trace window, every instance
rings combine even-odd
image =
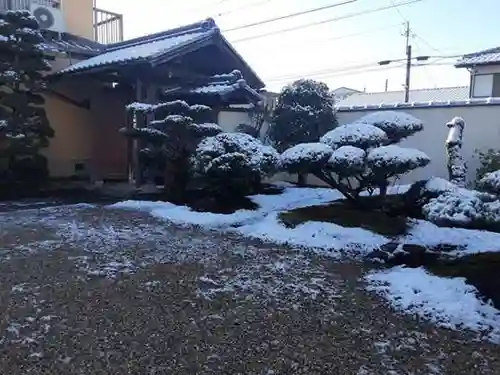
[[[493,85],[492,96],[495,97],[500,97],[500,73],[497,73],[493,75]]]
[[[481,74],[473,76],[473,81],[472,98],[478,98],[491,97],[493,92],[493,74]]]

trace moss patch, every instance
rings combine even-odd
[[[364,210],[354,206],[346,200],[341,200],[325,205],[312,206],[293,210],[280,214],[280,218],[287,227],[294,227],[308,221],[329,222],[343,226],[352,228],[359,227],[386,236],[398,236],[406,233],[409,227],[406,217],[402,216],[394,215],[389,212],[378,210]]]
[[[439,276],[452,277],[464,277],[468,283],[476,287],[485,299],[491,299],[495,307],[500,309],[500,253],[496,252],[485,253],[470,255],[455,260],[441,261],[428,265],[427,268],[433,273]]]

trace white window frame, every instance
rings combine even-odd
[[[493,88],[493,80],[494,78],[492,73],[487,74],[474,74],[472,81],[472,98],[487,98],[492,96]]]

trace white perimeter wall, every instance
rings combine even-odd
[[[464,141],[462,151],[468,167],[467,177],[469,182],[474,181],[476,169],[479,165],[476,150],[485,150],[492,148],[500,150],[500,105],[466,105],[462,106],[451,106],[439,107],[392,109],[398,111],[404,111],[424,121],[424,130],[401,142],[400,146],[416,148],[426,153],[432,160],[429,166],[412,172],[403,178],[401,182],[406,183],[435,176],[444,178],[448,178],[446,159],[445,142],[448,132],[446,123],[456,116],[463,117],[466,123],[464,134]],[[344,125],[376,110],[358,111],[340,110],[338,114],[339,123]]]
[[[434,176],[448,178],[446,159],[445,142],[448,131],[446,123],[456,116],[463,117],[466,123],[464,135],[463,154],[468,166],[467,180],[471,183],[475,178],[476,169],[479,165],[476,150],[486,150],[491,148],[500,150],[500,105],[464,105],[460,106],[448,106],[395,108],[390,110],[406,112],[424,121],[424,130],[401,142],[400,146],[416,148],[425,152],[432,160],[429,166],[412,172],[401,179],[400,183],[409,183]],[[220,112],[218,120],[221,127],[226,131],[230,132],[235,131],[237,125],[241,123],[251,123],[249,116],[244,112]],[[342,109],[337,114],[340,125],[353,122],[365,115],[378,110],[350,110]],[[314,184],[318,183],[317,179],[310,177],[307,182]],[[287,176],[286,180],[296,181],[296,176]]]

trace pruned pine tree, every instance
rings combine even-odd
[[[152,171],[160,171],[164,177],[165,193],[167,198],[172,201],[181,202],[186,199],[186,193],[191,175],[191,169],[190,158],[196,147],[203,138],[216,135],[222,131],[218,125],[210,122],[211,116],[211,108],[203,105],[188,105],[185,101],[175,101],[151,105],[140,103],[133,103],[126,108],[130,111],[134,111],[137,116],[150,116],[154,119],[148,122],[144,128],[121,129],[128,136],[133,137],[141,141],[142,168],[148,169],[150,176]]]
[[[346,198],[359,205],[361,193],[366,191],[372,194],[378,191],[381,204],[384,200],[390,181],[417,168],[426,166],[430,161],[429,157],[424,153],[418,150],[400,147],[396,143],[409,136],[423,129],[422,121],[406,113],[389,111],[371,113],[352,124],[340,126],[328,132],[320,138],[320,142],[310,142],[297,145],[285,151],[281,156],[281,162],[284,169],[291,173],[310,173],[341,192]]]
[[[320,137],[337,126],[336,113],[334,108],[335,100],[334,96],[326,84],[312,80],[306,79],[302,79],[285,86],[279,95],[277,101],[271,120],[267,136],[273,146],[280,152],[282,152],[291,147],[303,143],[318,142]],[[305,176],[299,175],[299,184],[305,183]]]
[[[38,21],[27,11],[11,11],[0,15],[0,158],[8,169],[8,175],[14,179],[34,177],[33,172],[46,173],[46,164],[43,157],[39,153],[41,149],[48,146],[50,138],[54,136],[54,132],[49,123],[44,107],[44,99],[42,92],[46,86],[46,73],[51,70],[50,59],[44,51],[42,44],[44,39],[39,29]],[[35,171],[37,165],[43,171]],[[23,172],[29,176],[22,176]]]

